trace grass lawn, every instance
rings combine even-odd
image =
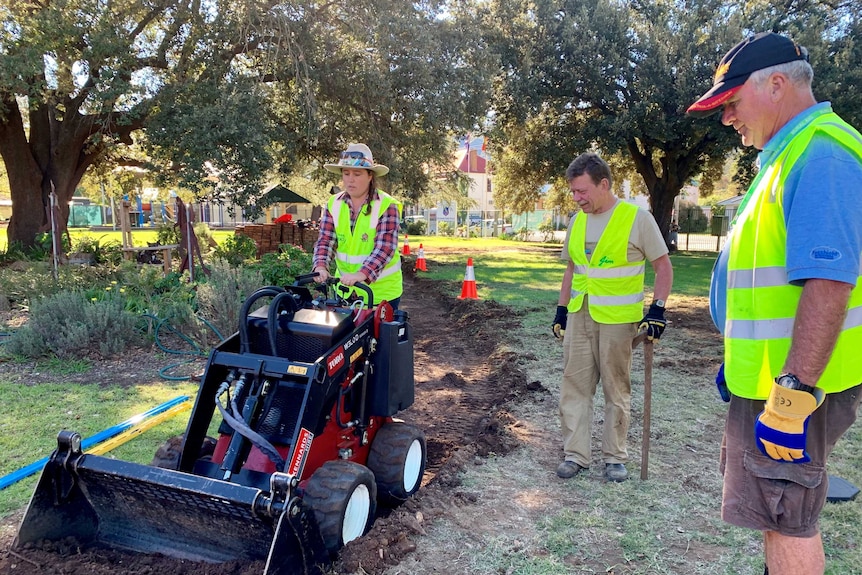
[[[466,270],[467,258],[472,258],[479,296],[519,307],[533,307],[538,304],[556,306],[565,265],[559,258],[562,244],[522,242],[492,238],[470,239],[429,236],[415,236],[410,238],[411,255],[415,257],[421,243],[428,265],[428,272],[422,276],[456,283],[459,290]],[[717,254],[706,252],[677,252],[671,256],[674,269],[673,293],[689,296],[704,297],[708,295],[710,274]],[[654,277],[651,265],[646,265],[646,284],[651,287]]]
[[[69,231],[73,246],[81,237],[87,237],[95,239],[102,243],[113,242],[122,243],[122,236],[120,230],[92,230],[85,228],[70,228]],[[157,238],[157,228],[134,228],[132,232],[133,241],[136,246],[146,246],[148,242],[155,242]],[[234,235],[234,229],[211,229],[214,239],[218,242],[223,241],[226,237]],[[5,252],[8,247],[8,238],[5,226],[0,229],[0,252]]]

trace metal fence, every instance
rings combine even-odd
[[[697,206],[687,206],[679,210],[672,225],[671,236],[671,243],[676,243],[677,249],[687,251],[718,251],[722,248],[727,237],[728,227],[728,222],[723,214],[713,214],[711,209]]]
[[[714,236],[706,234],[678,233],[677,249],[685,251],[718,251],[723,247],[726,240],[726,236]]]

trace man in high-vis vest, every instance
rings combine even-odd
[[[314,249],[312,267],[321,282],[329,278],[331,261],[335,260],[336,274],[341,284],[351,286],[357,283],[367,284],[372,289],[374,306],[386,300],[394,309],[398,308],[403,289],[401,261],[398,251],[398,233],[402,206],[396,199],[376,188],[376,178],[385,175],[390,170],[384,165],[375,163],[368,145],[353,142],[341,155],[337,163],[323,165],[327,170],[341,175],[343,192],[330,196],[321,219],[319,237]],[[357,295],[366,300],[365,292],[357,289]]]
[[[584,153],[567,167],[566,180],[580,211],[570,224],[561,257],[567,264],[552,330],[555,336],[563,338],[563,375],[559,408],[561,420],[564,459],[557,469],[557,476],[568,479],[589,468],[591,461],[591,425],[593,418],[593,399],[600,380],[605,401],[602,452],[605,479],[617,482],[625,481],[629,475],[624,465],[628,459],[626,438],[630,420],[632,341],[639,329],[647,330],[649,340],[659,340],[665,327],[664,308],[672,286],[673,272],[666,244],[653,216],[645,210],[617,198],[612,189],[612,179],[609,165],[596,154]],[[644,277],[646,260],[650,262],[655,272],[654,299],[644,317]]]
[[[739,132],[743,145],[760,149],[759,171],[742,202],[732,230],[714,268],[710,296],[711,314],[725,341],[724,363],[716,381],[723,398],[730,402],[721,452],[721,467],[724,477],[722,518],[731,524],[764,532],[766,572],[775,575],[823,575],[825,560],[818,519],[827,497],[826,461],[836,442],[854,422],[862,388],[862,288],[859,281],[862,246],[862,135],[833,112],[828,102],[816,103],[812,90],[813,72],[805,49],[784,36],[769,32],[750,36],[728,51],[717,68],[712,88],[687,110],[698,118],[721,110],[721,122]]]

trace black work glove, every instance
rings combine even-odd
[[[647,313],[640,322],[638,328],[639,331],[646,330],[648,341],[659,340],[665,328],[667,323],[664,317],[664,308],[651,303]]]
[[[552,326],[552,331],[555,337],[558,339],[562,338],[565,332],[567,320],[567,306],[557,305],[555,317]]]

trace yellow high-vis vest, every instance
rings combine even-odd
[[[366,205],[361,209],[352,230],[351,227],[349,206],[335,194],[329,198],[327,207],[332,215],[335,225],[335,232],[338,243],[335,257],[338,276],[359,271],[367,258],[374,250],[377,225],[382,214],[394,203],[397,207],[400,217],[402,206],[396,199],[377,189],[377,199],[370,202],[371,209],[369,214]],[[395,253],[374,282],[369,285],[374,296],[374,305],[387,301],[391,301],[401,296],[403,291],[401,259],[396,246]],[[354,290],[363,300],[367,299],[363,290]]]
[[[735,395],[750,399],[767,399],[775,377],[781,373],[789,352],[796,313],[803,287],[789,284],[786,272],[786,248],[787,232],[784,214],[784,194],[786,178],[815,135],[825,135],[845,148],[862,161],[862,135],[831,111],[817,115],[791,133],[783,150],[767,165],[763,167],[748,192],[749,196],[728,240],[727,315],[725,325],[725,375],[729,389]],[[858,280],[851,294],[846,317],[833,353],[819,382],[804,382],[810,385],[816,384],[827,393],[836,393],[862,383],[862,282]]]
[[[598,241],[594,252],[588,261],[585,253],[587,214],[581,212],[577,214],[570,236],[568,250],[574,266],[570,301],[567,308],[570,313],[579,311],[583,305],[585,295],[589,296],[588,310],[592,318],[598,323],[611,324],[633,323],[642,319],[643,313],[645,260],[627,262],[628,243],[638,210],[636,205],[620,201],[614,209],[606,228]]]

